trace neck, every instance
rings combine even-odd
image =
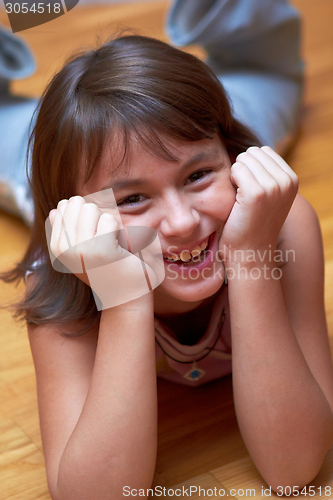
[[[193,302],[188,302],[179,300],[173,297],[155,294],[154,301],[154,311],[156,316],[162,319],[167,317],[171,317],[181,315],[206,308],[215,302],[216,298],[220,291],[211,296],[199,301]]]

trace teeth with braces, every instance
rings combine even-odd
[[[207,248],[208,244],[208,238],[207,240],[203,242],[190,251],[186,250],[182,251],[179,255],[174,253],[173,252],[172,257],[164,257],[166,261],[175,262],[179,260],[180,260],[184,262],[188,261],[192,258],[190,257],[195,257],[199,256],[201,252]]]

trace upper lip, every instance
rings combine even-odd
[[[209,241],[210,235],[209,235],[204,238],[195,242],[182,247],[177,247],[174,245],[169,245],[168,250],[166,250],[162,252],[164,257],[171,257],[175,254],[180,255],[182,251],[187,251],[189,252],[194,249],[202,243],[208,239]]]

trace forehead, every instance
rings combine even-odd
[[[80,185],[83,195],[112,187],[121,187],[122,181],[127,181],[133,178],[143,178],[160,175],[160,167],[170,167],[174,168],[207,161],[219,161],[228,156],[226,149],[221,139],[217,134],[211,139],[204,139],[192,142],[175,140],[162,136],[160,148],[152,147],[140,140],[136,136],[132,136],[130,141],[124,141],[122,135],[118,134],[108,140],[99,165],[95,170],[87,183]]]

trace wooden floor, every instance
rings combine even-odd
[[[263,481],[256,471],[248,455],[237,427],[232,398],[231,378],[227,378],[197,389],[193,389],[159,381],[159,448],[154,484],[169,488],[181,484],[206,488],[206,494],[192,494],[191,499],[212,498],[210,488],[225,488],[226,494],[237,498],[254,496],[248,489],[254,489],[256,498],[262,498]],[[307,84],[301,133],[298,143],[287,159],[300,177],[300,192],[311,201],[319,215],[323,232],[326,260],[326,300],[330,339],[333,348],[333,83],[333,0],[294,0],[304,16],[304,55],[307,62]],[[1,347],[0,370],[0,500],[50,500],[47,488],[39,428],[33,363],[30,355],[25,326],[14,322],[8,311],[0,311],[0,337]],[[40,95],[47,81],[74,49],[94,44],[98,37],[103,39],[124,27],[133,27],[137,33],[166,38],[163,34],[163,16],[168,2],[149,2],[137,4],[123,3],[109,6],[76,8],[64,16],[50,23],[21,33],[35,51],[39,70],[30,78],[14,84],[12,88],[16,92],[34,96]],[[28,241],[29,232],[21,222],[0,212],[0,269],[5,270],[20,258]],[[320,473],[314,482],[316,498],[333,498],[333,448],[330,449]],[[12,300],[17,291],[12,287],[0,284],[0,304]],[[0,10],[0,22],[9,25],[5,13]]]

